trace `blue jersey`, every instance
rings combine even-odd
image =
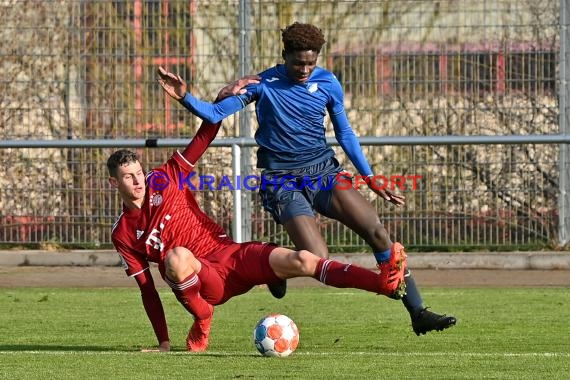
[[[288,78],[284,65],[279,64],[261,73],[261,80],[259,84],[248,85],[246,94],[226,98],[215,104],[203,102],[188,94],[181,100],[182,104],[197,116],[212,123],[217,122],[254,102],[259,126],[255,134],[256,141],[259,146],[257,167],[267,169],[295,169],[321,162],[333,156],[334,152],[326,143],[324,118],[328,112],[334,128],[335,136],[359,172],[364,175],[371,175],[372,171],[362,152],[358,140],[349,123],[344,108],[344,101],[342,88],[334,74],[320,67],[315,68],[306,82],[298,83]]]
[[[284,65],[278,65],[261,73],[261,82],[257,85],[250,86],[247,93],[240,96],[246,104],[256,101],[256,113],[259,125],[254,137],[259,147],[258,154],[258,167],[269,169],[292,169],[306,166],[321,162],[333,156],[335,152],[326,144],[324,119],[327,111],[332,115],[344,113],[343,96],[341,87],[333,74],[319,67],[315,68],[308,80],[304,83],[295,83],[287,77]]]

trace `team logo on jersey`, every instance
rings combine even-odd
[[[154,193],[150,198],[150,202],[152,206],[159,206],[163,201],[163,196],[159,193]]]
[[[144,233],[144,231],[138,230],[136,230],[136,235],[137,241]]]
[[[313,83],[309,85],[308,88],[309,93],[313,93],[317,91],[318,89],[318,85],[317,83]]]

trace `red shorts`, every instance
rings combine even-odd
[[[213,305],[222,304],[231,298],[245,293],[255,286],[275,282],[280,280],[269,265],[269,254],[277,247],[276,245],[257,242],[250,242],[246,243],[236,243],[216,253],[198,259],[202,264],[202,268],[198,276],[201,282],[200,294],[209,303]]]

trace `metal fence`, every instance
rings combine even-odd
[[[293,1],[263,0],[193,1],[183,0],[64,1],[0,0],[0,122],[2,170],[0,177],[0,243],[97,247],[110,245],[110,227],[122,208],[116,194],[107,184],[106,157],[118,147],[135,146],[148,167],[158,164],[195,132],[199,121],[177,104],[166,99],[156,82],[155,70],[159,64],[181,74],[200,98],[212,99],[220,87],[245,73],[254,73],[280,62],[280,29],[296,20],[320,25],[328,39],[318,63],[336,73],[346,92],[346,108],[354,129],[363,137],[363,148],[377,174],[418,178],[416,188],[402,187],[409,204],[400,210],[382,203],[365,190],[394,237],[415,249],[494,248],[542,247],[567,243],[568,173],[567,140],[542,144],[538,136],[566,136],[566,123],[566,15],[568,8],[565,1],[500,0],[396,1]],[[226,189],[196,191],[205,211],[231,232],[239,218],[243,239],[270,240],[290,246],[286,233],[264,212],[254,191],[233,192]],[[222,142],[205,153],[197,172],[217,178],[232,174],[232,148]],[[338,223],[318,217],[331,250],[365,250],[362,240]],[[256,126],[251,107],[224,122],[219,139],[251,136]],[[537,136],[535,142],[470,144],[468,137],[481,136]],[[240,173],[255,174],[252,146],[242,143]],[[172,140],[167,148],[143,148],[145,139]],[[380,144],[373,138],[387,138],[412,137],[415,142]],[[466,136],[466,143],[438,144],[446,136]],[[352,169],[341,150],[337,151],[348,170]],[[235,200],[242,200],[242,207],[235,209]]]

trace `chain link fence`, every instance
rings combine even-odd
[[[0,0],[0,135],[8,140],[70,140],[68,148],[0,148],[0,242],[6,245],[92,247],[109,247],[111,226],[121,211],[120,201],[107,182],[106,159],[118,146],[72,147],[75,141],[141,139],[190,139],[201,122],[165,96],[156,81],[156,69],[160,64],[184,77],[197,97],[213,100],[220,87],[246,73],[256,73],[281,61],[280,29],[294,21],[309,22],[323,28],[327,41],[318,63],[336,74],[345,90],[345,103],[350,121],[359,136],[461,136],[546,135],[559,133],[560,4],[565,2],[522,0],[373,1],[187,0],[99,0]],[[375,173],[387,176],[417,176],[416,188],[400,187],[408,199],[406,208],[393,208],[363,189],[375,206],[393,237],[413,249],[515,249],[548,247],[558,245],[559,145],[526,143],[503,145],[362,145]],[[246,237],[291,245],[284,231],[262,208],[256,192],[244,192]],[[195,192],[205,211],[229,231],[234,223],[232,191],[205,190]],[[332,251],[366,250],[363,240],[335,221],[317,217]],[[231,147],[211,147],[198,165],[197,172],[218,178],[232,174]],[[255,128],[253,108],[225,120],[219,137],[251,136]],[[174,150],[170,148],[137,148],[147,168],[162,163]],[[255,149],[244,149],[242,174],[259,174],[253,165]],[[342,151],[335,148],[348,170],[354,170]]]

